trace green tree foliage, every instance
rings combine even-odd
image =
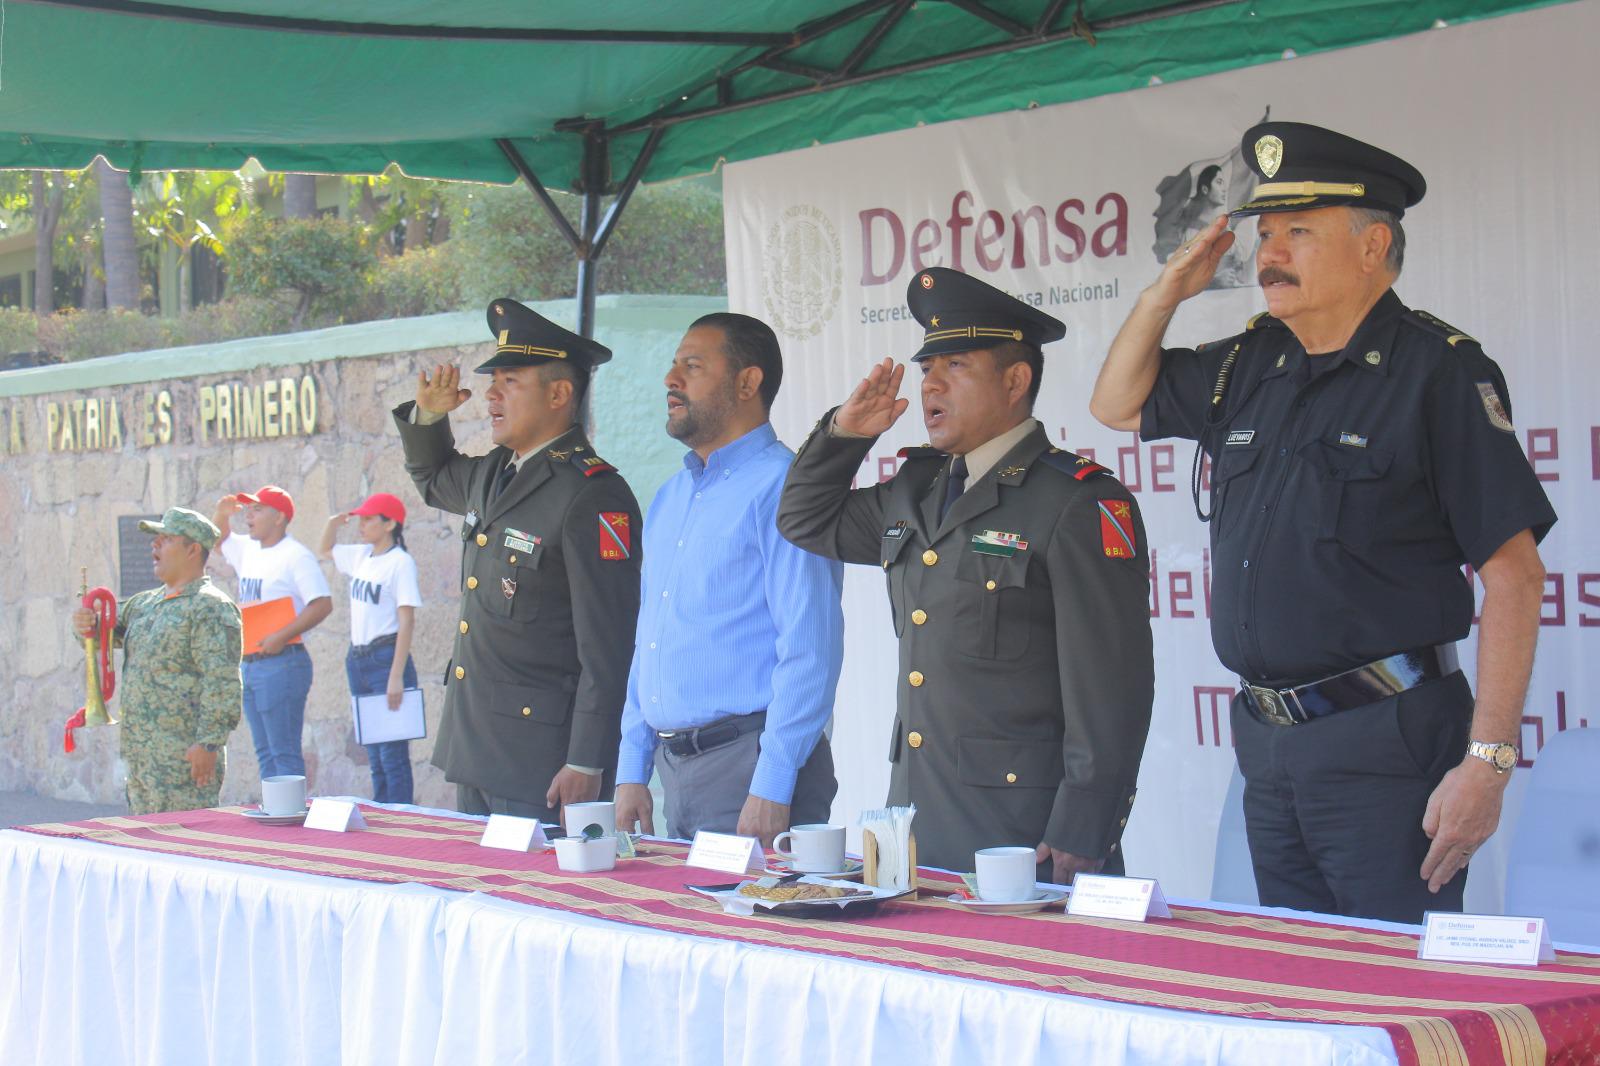
[[[254,214],[227,229],[231,290],[247,295],[270,298],[288,292],[296,299],[291,325],[299,330],[311,316],[343,321],[348,310],[360,305],[371,283],[375,264],[370,235],[365,226],[333,218],[269,220]]]
[[[694,181],[642,188],[633,196],[600,260],[599,289],[602,293],[655,292],[718,294],[726,292],[726,269],[720,196]],[[469,304],[482,304],[497,296],[510,295],[529,300],[555,299],[574,295],[576,270],[573,252],[527,188],[519,187],[465,186],[463,216],[450,243],[457,244],[461,292]],[[570,218],[577,218],[577,197],[554,192],[553,197]]]

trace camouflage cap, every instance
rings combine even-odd
[[[139,528],[142,532],[153,534],[169,534],[187,537],[209,551],[214,548],[221,535],[219,529],[207,518],[198,512],[186,508],[174,507],[164,513],[160,522],[140,521]]]

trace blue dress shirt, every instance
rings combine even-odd
[[[791,801],[798,772],[809,757],[830,716],[843,657],[842,565],[793,546],[778,533],[775,522],[778,500],[793,454],[765,423],[702,460],[691,450],[684,458],[685,470],[670,478],[657,493],[644,521],[641,607],[623,717],[617,782],[646,784],[651,777],[657,730],[688,729],[733,715],[768,711],[750,793],[784,805]]]

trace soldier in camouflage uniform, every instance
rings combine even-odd
[[[154,569],[163,586],[138,593],[120,605],[113,643],[123,647],[124,682],[121,703],[121,749],[128,770],[127,797],[132,814],[216,807],[225,768],[224,742],[240,721],[242,701],[241,673],[242,627],[238,606],[203,573],[208,553],[220,537],[217,527],[196,511],[172,507],[159,523],[141,522],[141,531],[154,534]],[[79,636],[87,636],[93,627],[92,612],[81,608],[72,617]]]

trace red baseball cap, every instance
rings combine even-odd
[[[398,523],[404,524],[406,513],[405,506],[398,497],[387,493],[376,493],[371,495],[349,513],[353,515],[374,515],[388,518]]]
[[[291,495],[285,490],[275,485],[265,485],[254,494],[248,493],[238,493],[235,498],[246,504],[260,504],[277,510],[291,521],[294,515],[294,505]]]

